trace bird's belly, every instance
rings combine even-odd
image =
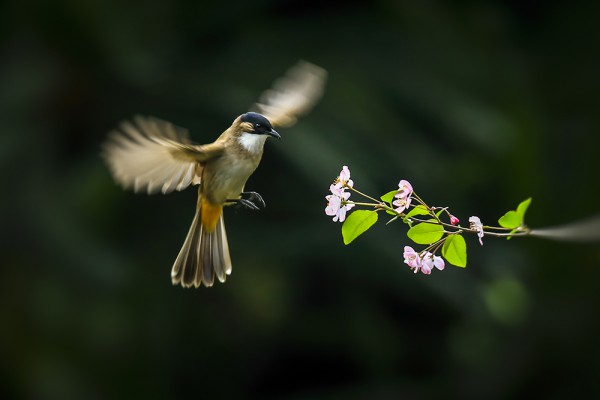
[[[243,190],[247,180],[254,171],[257,165],[249,160],[242,159],[234,162],[222,162],[212,168],[207,168],[203,181],[203,195],[212,203],[221,204],[227,202],[225,201],[239,198],[240,194]]]

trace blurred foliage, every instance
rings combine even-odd
[[[300,0],[239,2],[162,1],[28,1],[4,3],[0,8],[0,162],[4,193],[0,198],[2,273],[0,281],[0,344],[1,368],[0,393],[3,398],[206,398],[374,399],[452,397],[468,399],[536,396],[554,398],[600,394],[599,306],[600,253],[598,246],[527,239],[503,240],[488,238],[483,248],[470,238],[468,269],[450,268],[430,276],[414,276],[402,262],[402,247],[408,243],[404,225],[376,226],[349,247],[343,246],[339,227],[323,213],[328,186],[343,165],[350,165],[356,186],[373,195],[393,190],[400,178],[409,179],[418,193],[433,203],[448,206],[465,222],[471,214],[493,222],[526,196],[534,198],[526,219],[532,227],[554,225],[598,213],[600,59],[596,55],[600,10],[596,2],[427,1],[321,2]],[[169,272],[195,210],[195,190],[163,196],[136,195],[117,188],[99,156],[100,143],[121,120],[137,113],[154,115],[188,128],[197,142],[211,142],[298,58],[323,66],[331,73],[325,96],[314,112],[267,144],[263,162],[247,186],[263,195],[269,207],[258,213],[232,209],[225,213],[235,269],[227,283],[210,289],[186,290],[171,286]]]

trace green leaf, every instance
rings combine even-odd
[[[365,210],[356,210],[348,216],[342,226],[342,232],[344,244],[347,245],[370,228],[374,224],[378,221],[378,212]]]
[[[398,193],[398,190],[393,190],[395,191],[391,191],[381,196],[380,199],[385,202],[391,204],[393,200],[396,193]]]
[[[457,234],[453,234],[448,236],[445,241],[442,248],[442,256],[450,263],[458,267],[465,268],[467,263],[466,243],[464,239],[461,235]]]
[[[530,204],[532,199],[528,198],[519,204],[516,210],[509,211],[502,216],[498,221],[501,226],[506,228],[513,229],[523,225],[524,219],[525,214]]]
[[[511,234],[511,235],[519,231],[519,230],[520,229],[516,228],[512,230],[511,230],[509,234]],[[506,240],[509,240],[513,237],[511,236],[507,236]]]
[[[523,221],[525,216],[525,214],[532,200],[532,198],[528,198],[520,203],[517,208],[517,213],[521,216],[521,220]]]
[[[444,231],[443,227],[435,223],[431,223],[423,222],[411,227],[407,233],[407,236],[417,244],[430,244],[435,242],[442,238]]]
[[[429,212],[425,206],[421,205],[418,205],[413,208],[406,214],[405,218],[409,218],[413,216],[420,215],[429,215]]]
[[[522,219],[517,212],[518,211],[509,211],[503,215],[498,221],[499,225],[503,227],[512,229],[517,227],[521,225]]]
[[[399,218],[399,215],[396,215],[385,224],[388,225],[393,222]]]

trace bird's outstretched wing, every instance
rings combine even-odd
[[[264,92],[261,96],[259,102],[252,107],[251,111],[255,111],[265,116],[270,121],[273,126],[288,127],[294,124],[298,117],[310,111],[322,95],[327,76],[327,70],[306,61],[300,61],[287,72],[285,76],[275,81],[272,88]]]
[[[180,191],[192,184],[199,184],[204,163],[212,158],[219,157],[223,152],[223,145],[216,143],[201,145],[195,145],[190,142],[187,130],[179,128],[168,122],[152,117],[135,116],[133,122],[125,121],[121,123],[120,130],[112,132],[109,139],[103,146],[103,155],[116,181],[125,188],[132,188],[136,192],[145,191],[150,194],[158,192],[168,193],[174,190]]]

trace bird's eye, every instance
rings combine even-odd
[[[262,125],[260,123],[256,123],[255,126],[255,128],[260,128]]]

